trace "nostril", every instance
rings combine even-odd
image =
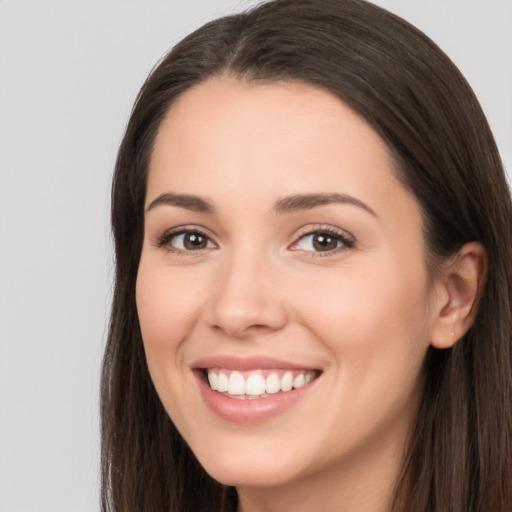
[[[258,334],[263,334],[275,330],[274,326],[261,324],[242,325],[238,325],[231,323],[226,323],[220,325],[216,324],[212,327],[217,331],[221,331],[235,338],[245,338],[251,335]]]
[[[256,324],[248,327],[246,330],[254,330],[259,331],[266,330],[270,330],[271,328],[272,327],[261,324]]]

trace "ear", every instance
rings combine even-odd
[[[463,245],[457,253],[443,267],[436,286],[437,292],[434,300],[433,317],[430,340],[430,344],[436,348],[443,349],[452,347],[471,327],[477,314],[479,301],[485,285],[487,274],[487,256],[484,246],[477,242],[472,242]]]

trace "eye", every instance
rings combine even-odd
[[[317,230],[303,235],[295,242],[291,248],[293,250],[299,250],[308,252],[325,253],[330,253],[345,249],[352,248],[354,245],[354,241],[341,234],[327,230]]]
[[[202,232],[195,230],[186,230],[188,231],[171,232],[164,235],[159,239],[158,244],[159,247],[165,247],[170,251],[182,252],[193,251],[204,249],[214,248],[215,244]]]

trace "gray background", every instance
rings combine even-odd
[[[50,1],[0,0],[0,473],[0,512],[93,512],[98,510],[98,383],[101,354],[106,332],[112,268],[108,222],[109,184],[116,151],[135,94],[150,69],[172,44],[208,19],[257,3],[250,0]],[[512,0],[383,0],[376,2],[412,21],[433,38],[454,59],[473,86],[490,120],[509,172],[512,168]]]

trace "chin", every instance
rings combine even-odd
[[[283,485],[300,477],[302,465],[296,457],[282,458],[284,454],[274,450],[268,451],[256,448],[252,450],[236,450],[224,451],[218,450],[208,455],[198,457],[200,463],[210,476],[222,484],[237,487],[245,486],[250,487],[266,487]]]
[[[224,485],[239,487],[268,487],[284,485],[296,479],[299,475],[286,468],[256,468],[248,466],[243,468],[237,467],[238,468],[220,466],[216,466],[211,468],[204,467],[209,475],[217,481]]]

